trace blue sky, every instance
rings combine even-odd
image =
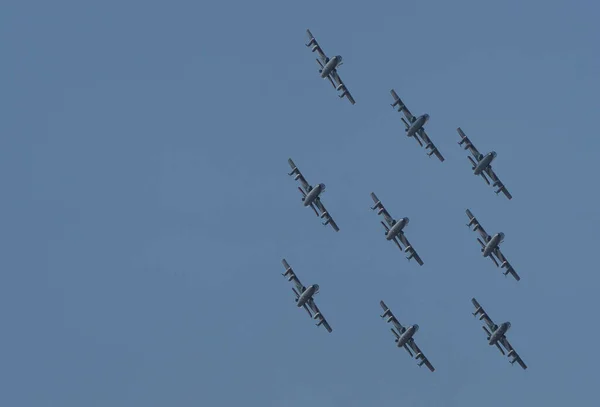
[[[598,4],[591,1],[506,1],[493,3],[474,1],[341,2],[206,2],[108,1],[92,5],[73,1],[4,3],[0,19],[2,37],[0,151],[1,218],[0,334],[0,404],[7,406],[346,406],[415,406],[594,405],[598,352],[597,256],[599,215],[596,118],[599,108]],[[524,372],[486,344],[480,322],[471,316],[471,298],[476,297],[497,322],[512,321],[509,338],[530,368]],[[471,174],[465,151],[457,146],[459,125],[481,151],[497,150],[495,169],[515,198],[509,202]],[[394,217],[411,217],[406,233],[426,264],[420,268],[385,240],[376,214],[370,210],[370,191],[376,192]],[[506,232],[503,250],[523,279],[517,283],[481,257],[474,234],[465,226],[469,207],[489,232]],[[302,208],[295,182],[288,175],[287,158],[292,157],[310,182],[327,184],[324,202],[342,229],[337,234],[321,225],[310,209]],[[382,298],[404,324],[419,323],[417,342],[438,370],[432,374],[395,347],[389,327],[378,317]],[[394,87],[414,114],[430,113],[427,132],[447,159],[442,164],[405,137],[400,118],[389,105]],[[305,29],[309,27],[327,53],[345,57],[340,74],[358,103],[340,102],[330,84],[319,78],[313,54],[305,47]],[[284,256],[305,284],[319,283],[317,303],[335,330],[329,335],[295,307],[289,283],[280,275]]]

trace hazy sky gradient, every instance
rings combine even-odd
[[[0,198],[0,322],[0,406],[120,407],[207,406],[287,407],[430,406],[596,406],[599,352],[597,343],[599,211],[597,118],[600,107],[599,5],[592,1],[503,1],[290,2],[126,1],[83,2],[5,1],[0,16],[1,47]],[[472,174],[455,129],[460,126],[482,152],[498,152],[494,168],[515,198],[510,202]],[[369,209],[373,190],[394,217],[410,217],[406,233],[426,264],[408,263],[393,244],[385,241],[378,216]],[[471,316],[474,295],[497,323],[511,321],[510,340],[530,368],[525,372],[487,344],[479,321]],[[437,369],[433,374],[396,348],[377,302],[383,298],[403,324],[420,324],[416,341]],[[506,232],[503,251],[523,279],[517,283],[481,256],[475,234],[465,226],[469,207],[489,233]],[[288,174],[287,157],[292,157],[310,183],[326,183],[323,201],[342,229],[338,234],[321,225],[310,209],[302,208],[296,182]],[[400,116],[389,105],[393,87],[415,115],[430,113],[426,130],[447,160],[443,164],[405,137]],[[335,331],[315,327],[304,311],[295,308],[291,286],[280,274],[285,256],[305,285],[319,283],[318,304]],[[304,45],[309,27],[327,54],[345,57],[339,73],[358,103],[339,100],[330,84],[319,78],[314,55]]]

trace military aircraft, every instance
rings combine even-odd
[[[482,326],[483,330],[486,332],[489,345],[495,345],[504,356],[506,354],[500,345],[502,345],[508,352],[508,357],[514,357],[509,363],[514,364],[516,361],[523,369],[527,369],[526,365],[508,341],[505,335],[511,326],[510,322],[505,322],[498,326],[492,321],[484,310],[480,305],[475,298],[472,298],[472,302],[476,309],[473,315],[476,316],[481,313],[480,320],[484,320],[488,327]]]
[[[465,212],[469,218],[469,222],[466,226],[470,227],[474,225],[473,231],[478,231],[483,239],[483,242],[480,238],[476,238],[482,247],[481,251],[484,257],[488,257],[495,263],[497,267],[506,268],[506,272],[502,273],[506,276],[509,272],[518,281],[521,279],[500,250],[499,245],[504,241],[505,233],[500,232],[490,237],[483,228],[468,208]],[[500,265],[496,259],[496,258],[502,263]]]
[[[404,251],[410,254],[406,257],[409,261],[413,257],[421,267],[424,264],[420,257],[414,249],[404,234],[403,230],[409,222],[409,218],[405,217],[398,220],[393,219],[381,202],[373,192],[371,192],[371,197],[375,203],[374,207],[371,207],[372,210],[378,210],[377,215],[382,214],[387,224],[382,221],[381,223],[385,229],[385,233],[387,241],[391,240],[398,246],[401,251],[403,250],[400,241],[405,247]]]
[[[338,55],[331,58],[327,57],[322,49],[310,31],[311,30],[306,29],[309,42],[305,45],[308,47],[312,47],[311,51],[319,53],[319,58],[316,60],[320,67],[319,72],[321,78],[327,78],[335,89],[343,92],[339,96],[340,98],[347,97],[351,104],[354,105],[355,101],[336,71],[342,64],[342,57]]]
[[[425,142],[425,149],[430,149],[428,156],[435,154],[442,163],[444,158],[436,147],[431,141],[423,128],[430,116],[428,114],[424,114],[418,117],[413,116],[399,97],[393,88],[390,93],[394,99],[394,103],[391,104],[392,108],[398,106],[398,112],[402,112],[406,118],[401,118],[407,128],[405,129],[407,137],[414,137],[422,148]]]
[[[310,206],[318,217],[327,219],[321,224],[325,225],[330,224],[337,233],[339,228],[322,203],[320,198],[325,189],[325,184],[321,183],[313,187],[308,183],[290,157],[289,157],[288,162],[293,171],[287,174],[293,176],[295,180],[299,180],[303,188],[298,187],[303,196],[302,198],[303,206]],[[322,213],[317,212],[317,208]]]
[[[421,367],[424,363],[433,373],[435,369],[416,344],[413,337],[420,327],[415,324],[411,326],[407,327],[402,326],[400,323],[383,301],[379,302],[384,311],[383,315],[381,315],[381,318],[387,318],[387,323],[392,322],[396,330],[391,328],[392,333],[396,336],[395,341],[398,347],[404,347],[407,352],[413,357],[421,361],[417,364]],[[414,356],[410,349],[417,355]]]
[[[464,149],[469,150],[473,157],[467,156],[472,164],[472,170],[474,171],[474,175],[479,175],[484,179],[487,184],[499,188],[495,191],[498,195],[501,191],[510,200],[512,196],[494,172],[491,165],[492,161],[497,157],[497,152],[492,151],[484,155],[479,152],[468,137],[464,133],[460,127],[457,130],[462,139],[458,144],[461,145],[465,144]],[[486,176],[486,173],[493,183],[492,185]]]
[[[318,308],[314,301],[314,297],[319,291],[319,285],[315,284],[305,287],[299,280],[293,270],[285,259],[281,259],[286,271],[281,274],[289,280],[295,282],[296,289],[292,288],[295,295],[295,300],[298,307],[303,307],[312,319],[320,321],[315,325],[318,326],[323,325],[330,334],[333,330]],[[311,309],[314,315],[311,313]]]

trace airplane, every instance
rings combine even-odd
[[[482,326],[487,335],[488,343],[490,346],[495,345],[503,355],[506,355],[500,344],[508,351],[508,357],[514,357],[510,362],[512,366],[516,361],[523,369],[527,369],[527,365],[523,361],[512,346],[510,344],[505,335],[511,326],[510,322],[504,322],[498,326],[492,321],[484,310],[480,305],[475,298],[472,298],[472,302],[476,309],[473,315],[476,316],[481,313],[480,320],[484,320],[488,327]]]
[[[420,327],[416,324],[404,328],[383,301],[379,302],[384,311],[383,315],[379,316],[382,318],[387,318],[387,323],[392,322],[396,330],[391,328],[392,333],[396,336],[395,341],[398,347],[403,347],[411,356],[421,360],[417,365],[422,366],[424,363],[433,373],[435,369],[416,344],[413,337]],[[412,350],[417,355],[415,357],[411,351]]]
[[[321,183],[313,187],[305,179],[291,158],[289,158],[288,162],[293,171],[287,174],[293,176],[295,180],[299,180],[303,188],[298,187],[299,191],[303,194],[302,200],[305,207],[310,206],[318,217],[327,219],[321,224],[326,225],[330,224],[335,231],[338,232],[339,228],[324,206],[321,201],[321,195],[325,190],[325,184]],[[317,208],[322,213],[317,212]]]
[[[464,133],[460,127],[456,129],[462,139],[458,144],[461,145],[465,144],[464,149],[469,150],[473,157],[467,156],[472,165],[472,170],[474,171],[474,175],[481,175],[487,184],[499,188],[494,192],[498,195],[502,191],[506,197],[511,200],[512,196],[494,172],[491,165],[492,161],[497,157],[497,152],[492,151],[484,155],[479,152],[468,137]],[[486,176],[487,173],[493,184],[492,185]]]
[[[330,334],[333,330],[314,302],[314,297],[319,291],[319,285],[315,284],[305,287],[299,280],[293,270],[285,259],[282,259],[282,263],[286,270],[282,275],[288,279],[288,281],[292,281],[295,283],[296,289],[292,288],[295,295],[295,299],[297,307],[303,307],[312,319],[320,321],[315,325],[318,326],[323,325]],[[311,309],[314,315],[311,313]]]
[[[320,67],[319,72],[321,78],[327,78],[335,89],[338,91],[342,90],[342,92],[339,96],[339,98],[347,97],[347,98],[353,106],[356,102],[339,76],[337,70],[342,64],[342,57],[338,55],[331,58],[327,57],[311,32],[308,29],[306,30],[309,41],[306,45],[308,47],[312,47],[311,51],[319,53],[319,58],[316,60]]]
[[[418,117],[413,116],[399,97],[393,88],[390,93],[394,99],[394,103],[391,104],[392,108],[398,106],[398,112],[402,112],[406,118],[401,118],[406,127],[406,136],[415,138],[422,148],[425,142],[425,148],[432,150],[428,153],[428,156],[435,154],[442,163],[445,160],[435,145],[430,140],[423,127],[430,118],[429,114],[424,114]]]
[[[371,192],[371,197],[375,203],[374,207],[371,207],[372,210],[378,210],[377,215],[382,214],[387,224],[382,221],[381,223],[385,229],[386,239],[394,242],[398,246],[400,250],[410,254],[406,257],[409,261],[413,257],[421,267],[424,263],[404,234],[404,229],[409,222],[409,218],[405,217],[398,220],[393,219],[381,202],[373,192]],[[403,251],[400,241],[405,247]]]
[[[521,280],[519,276],[500,250],[499,246],[504,240],[505,235],[501,232],[497,233],[493,236],[489,236],[468,208],[466,212],[469,219],[468,227],[474,226],[473,231],[478,231],[483,239],[483,242],[480,238],[476,238],[482,247],[481,251],[484,257],[489,257],[494,262],[497,267],[506,268],[506,271],[503,273],[506,277],[510,272],[517,281]],[[500,265],[496,259],[496,258],[500,261]]]

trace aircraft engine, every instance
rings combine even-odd
[[[300,178],[301,174],[299,172],[294,178],[294,180],[298,180]]]
[[[323,212],[320,216],[320,218],[324,218],[328,216],[329,215],[328,212],[324,211],[326,212]]]
[[[387,319],[387,323],[391,322],[393,320],[393,316],[391,316]]]
[[[418,353],[418,354],[414,357],[418,359],[424,356],[423,355],[422,353]]]
[[[410,252],[412,250],[412,246],[408,246],[405,248],[405,252]]]
[[[377,213],[379,216],[384,210],[383,206],[382,208],[379,209]]]
[[[313,318],[313,319],[317,320],[317,319],[321,318],[321,313],[316,313]]]
[[[337,92],[338,91],[344,88],[344,84],[339,84],[336,88]]]

